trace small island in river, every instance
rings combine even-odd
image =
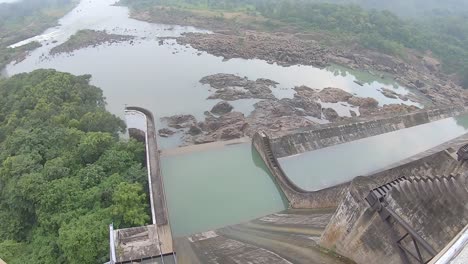
[[[54,55],[62,53],[70,53],[76,50],[89,47],[95,47],[99,45],[116,43],[128,41],[133,41],[134,36],[121,35],[115,34],[110,34],[105,31],[100,31],[85,29],[87,30],[81,30],[76,33],[70,37],[67,41],[51,49],[50,54]]]

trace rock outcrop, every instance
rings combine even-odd
[[[211,109],[211,113],[219,115],[222,115],[230,112],[233,110],[233,106],[229,104],[229,103],[225,101],[222,101],[218,103]]]
[[[271,80],[265,79],[257,79],[256,81],[252,81],[245,77],[243,78],[233,74],[224,74],[220,73],[204,77],[200,81],[200,83],[209,85],[216,90],[214,94],[208,97],[208,99],[221,99],[227,101],[232,101],[242,99],[249,99],[253,98],[264,99],[274,99],[271,89],[272,88],[276,87],[277,83]]]

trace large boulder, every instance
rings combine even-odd
[[[222,115],[231,112],[233,108],[233,106],[229,104],[229,103],[225,101],[222,101],[218,103],[211,109],[211,113],[219,115]]]
[[[168,126],[169,127],[177,129],[185,128],[189,128],[197,123],[196,118],[192,115],[173,115],[175,116],[165,117],[161,119],[166,122]]]
[[[323,114],[326,119],[332,122],[339,118],[339,116],[337,112],[332,108],[324,108],[323,110]]]
[[[349,97],[348,101],[351,105],[358,106],[362,108],[373,109],[378,107],[378,102],[376,99],[368,97],[365,98],[361,97],[356,97],[354,96],[350,98]]]
[[[191,126],[189,130],[188,129],[188,134],[193,135],[191,136],[195,136],[201,134],[202,132],[201,128],[197,126]]]
[[[397,99],[398,98],[398,94],[394,91],[383,87],[381,88],[381,92],[385,97],[393,99]]]
[[[159,136],[164,137],[169,137],[175,134],[176,132],[168,128],[164,128],[159,130],[158,131]]]
[[[318,96],[322,102],[334,103],[341,102],[345,102],[349,99],[353,97],[353,95],[343,90],[342,89],[329,87],[330,88],[325,88],[318,92]]]

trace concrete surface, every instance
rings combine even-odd
[[[269,135],[271,138],[272,150],[277,158],[285,157],[339,144],[394,131],[419,125],[450,117],[456,116],[467,111],[463,106],[451,106],[437,109],[423,110],[403,115],[397,115],[393,114],[368,118],[355,118],[341,122],[303,128],[297,130],[282,132],[278,134],[273,133]]]
[[[144,133],[144,138],[146,146],[146,152],[150,199],[151,203],[152,219],[152,225],[116,230],[114,232],[117,263],[156,257],[161,255],[172,254],[174,250],[172,234],[169,221],[163,180],[160,165],[160,157],[156,137],[156,129],[154,119],[152,113],[143,108],[137,107],[127,107],[125,111],[136,111],[146,116],[146,133]],[[143,134],[137,129],[129,130],[130,136],[134,136],[141,141]]]
[[[246,223],[205,232],[182,238],[176,239],[176,249],[178,253],[178,263],[228,264],[241,263],[263,264],[318,263],[353,263],[348,260],[318,246],[317,241],[336,208],[329,208],[320,210],[296,210],[292,209],[279,213],[266,216]]]

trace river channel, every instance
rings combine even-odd
[[[136,105],[144,107],[152,111],[158,121],[160,117],[177,114],[191,114],[200,119],[205,111],[211,109],[219,100],[205,100],[210,94],[209,87],[198,82],[202,77],[218,73],[228,73],[248,77],[249,79],[266,78],[279,82],[278,87],[273,89],[273,94],[279,98],[292,97],[294,93],[293,87],[303,85],[319,89],[327,87],[337,87],[362,97],[372,97],[378,100],[380,104],[401,103],[419,105],[413,102],[387,98],[378,90],[384,87],[401,94],[408,94],[409,90],[397,84],[389,76],[382,80],[377,73],[360,72],[333,65],[324,69],[300,65],[285,67],[259,60],[233,59],[226,61],[219,57],[195,50],[189,46],[178,45],[173,39],[165,40],[163,45],[158,45],[161,37],[176,37],[186,32],[210,32],[192,27],[185,27],[147,23],[129,18],[129,8],[114,5],[117,0],[87,0],[81,2],[77,7],[59,21],[60,25],[49,29],[40,35],[13,45],[17,46],[33,41],[39,41],[43,46],[35,50],[22,62],[9,64],[5,73],[10,76],[18,73],[31,71],[40,68],[51,68],[79,75],[84,74],[92,74],[91,83],[103,89],[104,95],[107,99],[107,109],[118,116],[123,116],[124,105]],[[132,43],[128,42],[100,45],[93,47],[81,49],[69,54],[50,55],[49,51],[54,47],[64,42],[72,35],[82,29],[105,30],[109,33],[137,36],[137,40]],[[249,114],[253,109],[253,104],[258,100],[234,100],[234,110]],[[180,141],[172,139],[160,139],[162,148],[172,148],[177,146]],[[352,107],[340,104],[329,104],[325,106],[334,108],[343,115],[349,115],[345,108],[353,109]],[[361,82],[362,86],[355,82]]]
[[[39,41],[43,46],[33,51],[22,62],[9,64],[4,73],[8,76],[41,68],[51,68],[79,75],[92,74],[91,83],[101,88],[107,100],[107,110],[123,118],[125,105],[134,105],[144,107],[152,111],[158,121],[160,117],[177,114],[191,114],[200,119],[205,112],[219,101],[206,99],[210,94],[209,87],[198,82],[203,77],[218,73],[236,74],[254,80],[258,78],[269,78],[279,83],[272,93],[278,98],[293,97],[295,86],[305,85],[314,88],[337,87],[361,97],[372,97],[378,100],[380,105],[395,103],[420,105],[414,102],[387,98],[379,90],[384,87],[402,95],[412,92],[399,85],[389,77],[382,79],[378,73],[359,72],[335,65],[323,69],[300,65],[285,67],[259,60],[232,59],[228,60],[195,50],[189,46],[178,45],[175,40],[167,39],[160,46],[159,39],[169,37],[176,37],[186,32],[210,32],[200,29],[170,25],[151,24],[129,18],[129,8],[114,5],[117,0],[84,0],[73,10],[59,21],[59,26],[49,29],[40,35],[13,45],[18,46],[33,41]],[[175,236],[181,236],[241,222],[285,209],[287,204],[259,157],[251,148],[250,144],[239,144],[218,149],[162,157],[162,167],[172,228]],[[355,176],[367,173],[422,151],[466,132],[466,117],[459,119],[447,119],[431,124],[399,131],[311,152],[280,160],[286,171],[295,183],[307,190],[316,190],[349,180]],[[52,56],[48,53],[54,47],[61,44],[78,31],[84,29],[105,30],[109,33],[137,36],[136,41],[101,45],[78,50],[71,53]],[[234,110],[249,114],[256,100],[240,100],[233,102]],[[326,104],[345,116],[351,106],[340,104]],[[164,148],[173,148],[178,144],[177,140],[160,138],[160,145]]]

